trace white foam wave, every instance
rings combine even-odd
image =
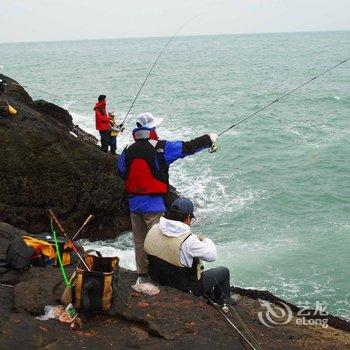
[[[80,242],[79,243],[83,246],[84,250],[93,249],[99,250],[102,246],[103,249],[111,249],[115,251],[120,260],[120,266],[124,268],[132,270],[136,270],[134,249],[132,244],[131,233],[128,233],[121,236],[114,240],[103,241],[89,242],[85,240]]]
[[[87,132],[95,136],[95,137],[99,137],[98,131],[95,128],[95,124],[94,117],[91,113],[91,115],[88,114],[84,115],[80,113],[70,110],[67,108],[73,119],[73,124],[77,125],[82,129]]]
[[[62,109],[63,108],[69,111],[70,107],[76,102],[73,100],[69,100],[71,101],[67,101],[62,105]]]

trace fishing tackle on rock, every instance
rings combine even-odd
[[[57,254],[57,258],[61,271],[61,273],[67,288],[71,288],[72,286],[66,274],[64,266],[62,260],[61,256],[57,239],[57,234],[53,226],[53,220],[51,217],[51,221],[50,223],[51,227],[51,231],[53,236],[54,241]]]
[[[350,60],[350,57],[327,69],[318,75],[317,75],[293,89],[286,93],[280,97],[272,101],[266,105],[254,112],[242,119],[238,122],[232,125],[217,135],[220,136],[247,120],[276,103],[303,87],[311,82],[324,75]]]
[[[65,231],[61,225],[57,218],[51,209],[49,209],[49,214],[52,220],[55,221],[56,224],[60,231],[72,245],[74,252],[76,253],[83,264],[88,271],[91,271],[82,257],[78,251],[75,245],[72,241],[67,235]]]
[[[140,87],[126,114],[121,124],[122,125],[124,124],[134,105],[143,88],[151,74],[157,63],[169,45],[181,30],[190,22],[199,16],[200,15],[198,15],[183,23],[177,30],[169,39],[153,63],[150,69]]]

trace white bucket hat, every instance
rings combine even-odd
[[[154,117],[151,113],[145,112],[147,113],[143,113],[138,116],[136,122],[137,126],[139,126],[149,128],[151,129],[156,127],[162,123],[163,122],[163,118],[158,118]]]

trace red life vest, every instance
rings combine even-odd
[[[129,194],[140,195],[147,195],[164,194],[168,193],[169,185],[169,168],[164,158],[164,153],[165,141],[158,141],[155,147],[146,139],[140,139],[126,149],[125,154],[125,160],[127,172],[125,183],[125,189]]]
[[[106,104],[103,100],[102,102],[97,102],[94,109],[95,111],[95,120],[96,130],[103,131],[109,130],[110,126],[110,120],[106,111]]]

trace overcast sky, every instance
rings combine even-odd
[[[350,29],[350,0],[101,0],[0,0],[0,42],[63,40],[153,36],[164,36],[171,35],[187,19],[201,13],[201,16],[191,22],[182,30],[180,35],[252,33],[267,32],[309,31],[338,30]]]

